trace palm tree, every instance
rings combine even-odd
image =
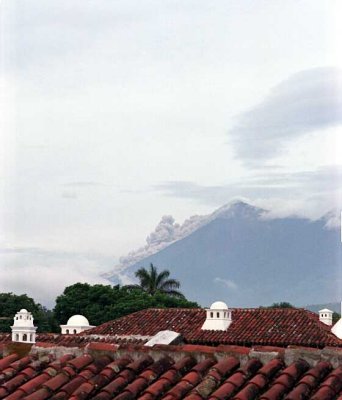
[[[135,285],[126,285],[125,287],[129,289],[139,288],[144,291],[153,296],[157,293],[162,293],[171,296],[177,297],[184,298],[183,294],[177,290],[180,286],[180,282],[175,279],[169,278],[170,274],[170,271],[164,270],[158,274],[157,268],[151,263],[149,269],[142,267],[135,272],[135,276],[139,279],[140,283]]]

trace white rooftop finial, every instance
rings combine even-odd
[[[331,309],[323,308],[325,309],[319,310],[319,317],[320,321],[326,324],[327,325],[332,325],[333,321],[332,322],[333,311],[329,310]]]
[[[217,330],[224,331],[228,329],[232,321],[231,312],[225,302],[217,301],[211,305],[210,309],[206,309],[206,319],[201,329],[204,330]]]
[[[34,326],[33,321],[34,319],[31,312],[30,312],[25,309],[21,309],[20,311],[15,314],[13,326],[11,326],[12,332],[12,341],[15,342],[31,343],[35,343],[37,327]]]

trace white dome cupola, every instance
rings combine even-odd
[[[68,320],[66,325],[60,325],[62,334],[76,334],[88,329],[95,327],[96,326],[89,325],[89,322],[87,318],[82,315],[75,315],[71,317]]]
[[[330,325],[330,327],[333,323],[333,311],[330,310],[326,308],[325,309],[319,310],[319,320],[327,325]]]
[[[201,329],[204,330],[219,330],[224,331],[228,329],[232,321],[231,312],[225,302],[217,301],[211,305],[210,309],[206,309],[206,319]]]
[[[20,311],[15,314],[13,326],[11,326],[12,332],[12,341],[14,342],[31,343],[35,343],[37,326],[36,328],[33,323],[34,319],[31,313],[25,309],[21,309]]]

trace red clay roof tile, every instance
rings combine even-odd
[[[209,358],[207,358],[193,367],[192,370],[198,372],[202,375],[206,373],[208,369],[214,365],[215,363],[215,359]]]
[[[224,358],[212,367],[211,370],[213,370],[218,371],[221,376],[221,378],[224,378],[239,367],[239,361],[234,357],[226,357],[228,358]]]
[[[0,384],[0,398],[11,400],[23,398],[30,400],[85,400],[89,399],[102,400],[112,399],[121,400],[226,400],[230,399],[241,400],[281,400],[285,398],[289,400],[334,400],[341,395],[342,385],[342,367],[333,368],[329,362],[318,362],[315,367],[309,368],[307,362],[299,359],[286,366],[283,359],[275,358],[263,364],[255,357],[246,362],[246,355],[242,356],[240,361],[236,358],[221,352],[215,353],[219,360],[215,358],[213,353],[193,353],[197,358],[174,351],[168,352],[172,357],[151,348],[152,357],[144,351],[140,352],[143,356],[133,361],[130,357],[134,358],[140,355],[137,347],[127,353],[120,348],[120,356],[116,351],[112,354],[118,357],[114,362],[107,356],[85,354],[74,359],[70,355],[52,362],[46,367],[46,363],[25,358],[7,363],[7,368],[12,368],[11,364],[15,362],[16,375]],[[30,373],[23,373],[29,369]],[[338,356],[332,360],[338,360]]]
[[[17,390],[13,393],[6,397],[6,400],[17,400],[21,399],[25,396],[25,392],[24,392],[19,389]]]
[[[185,381],[193,386],[195,386],[200,383],[201,379],[201,375],[200,373],[195,371],[192,371],[186,375],[182,380],[183,381]]]
[[[282,359],[276,358],[267,363],[266,365],[259,369],[258,373],[259,373],[269,378],[270,378],[278,371],[284,366],[284,362]]]
[[[53,393],[54,392],[68,382],[70,378],[69,375],[68,375],[64,373],[61,373],[59,374],[53,378],[52,378],[45,383],[44,382],[43,387],[48,389],[49,391]]]
[[[242,385],[244,382],[244,380],[242,380],[240,385],[234,385],[234,384],[230,382],[226,382],[221,385],[215,392],[213,392],[209,398],[210,399],[224,400],[230,398],[236,392],[238,387]]]
[[[334,397],[335,396],[342,390],[342,366],[341,366],[332,371],[320,386],[319,390],[314,397],[317,396],[317,393],[323,390],[323,388],[327,388],[331,389],[334,393]]]
[[[342,341],[332,334],[325,324],[319,321],[318,315],[303,309],[244,309],[238,308],[232,309],[232,323],[227,331],[210,331],[201,329],[205,319],[205,309],[173,309],[148,309],[137,312],[99,326],[81,334],[85,336],[94,335],[114,335],[128,336],[132,335],[153,336],[161,330],[171,330],[181,333],[187,343],[214,345],[224,344],[243,345],[265,345],[281,347],[295,345],[314,347],[335,346],[342,347]]]
[[[150,399],[154,399],[159,397],[165,393],[171,386],[171,382],[165,379],[160,379],[151,385],[150,385],[140,398],[141,400],[144,396],[145,395],[149,395],[148,398]]]
[[[0,372],[1,372],[6,368],[11,365],[11,364],[19,359],[19,356],[16,354],[12,354],[10,355],[9,355],[0,360]]]
[[[269,380],[268,379],[266,376],[260,373],[259,373],[249,381],[250,386],[252,384],[258,387],[260,390],[266,386]]]
[[[59,392],[55,395],[57,396],[58,394],[61,398],[61,396],[70,395],[75,391],[83,384],[88,384],[87,379],[79,375],[68,382],[60,388]]]
[[[38,373],[32,368],[26,368],[26,369],[22,371],[11,379],[4,383],[2,386],[3,387],[7,389],[9,393],[13,391],[14,389],[18,387],[24,383],[28,380],[33,378]]]
[[[246,387],[245,387],[234,396],[234,399],[241,400],[252,400],[258,397],[260,391],[257,385],[251,384],[248,383]]]
[[[170,390],[167,392],[165,398],[164,396],[164,400],[169,399],[174,399],[176,400],[181,399],[194,388],[194,386],[190,381],[183,379],[185,380],[182,380],[178,383]],[[196,384],[200,382],[200,380],[199,380],[195,382],[197,383]]]
[[[204,397],[202,397],[199,393],[195,392],[194,393],[190,393],[189,395],[184,398],[184,399],[191,400],[202,400],[206,398]]]
[[[25,400],[43,400],[47,399],[51,396],[51,392],[47,389],[45,388],[41,388],[36,391],[28,396],[25,397]]]
[[[49,379],[49,375],[42,373],[19,387],[19,390],[23,392],[23,393],[27,395],[32,393],[39,387]]]
[[[93,359],[90,355],[86,354],[69,361],[68,360],[68,365],[71,365],[74,369],[79,370],[80,370],[89,364],[93,361]]]
[[[324,386],[318,389],[318,390],[311,399],[312,400],[330,400],[334,398],[336,394],[334,390],[327,386]]]

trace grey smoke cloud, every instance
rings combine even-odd
[[[340,69],[334,68],[315,68],[296,73],[273,88],[268,96],[260,103],[237,117],[235,124],[229,132],[238,157],[247,163],[254,163],[261,160],[267,160],[281,154],[284,144],[294,139],[304,135],[338,125],[342,123],[342,96],[338,87],[342,82],[342,73]]]
[[[236,211],[232,205],[245,199],[240,198],[231,201],[212,213],[207,215],[195,215],[185,220],[183,224],[178,224],[172,216],[168,215],[163,217],[154,230],[146,239],[146,245],[130,252],[119,259],[120,264],[116,266],[114,270],[102,276],[110,279],[114,278],[120,280],[123,284],[132,283],[131,279],[125,272],[126,268],[150,256],[167,247],[173,243],[184,238],[203,226],[207,224],[219,216],[230,215]]]
[[[117,267],[117,270],[121,270],[161,250],[171,244],[185,237],[207,222],[207,216],[193,216],[186,220],[181,224],[176,223],[174,217],[167,215],[162,217],[160,221],[153,232],[148,235],[146,239],[146,245],[139,248],[128,253],[126,256],[120,257],[120,266]],[[110,272],[108,276],[112,276]]]

